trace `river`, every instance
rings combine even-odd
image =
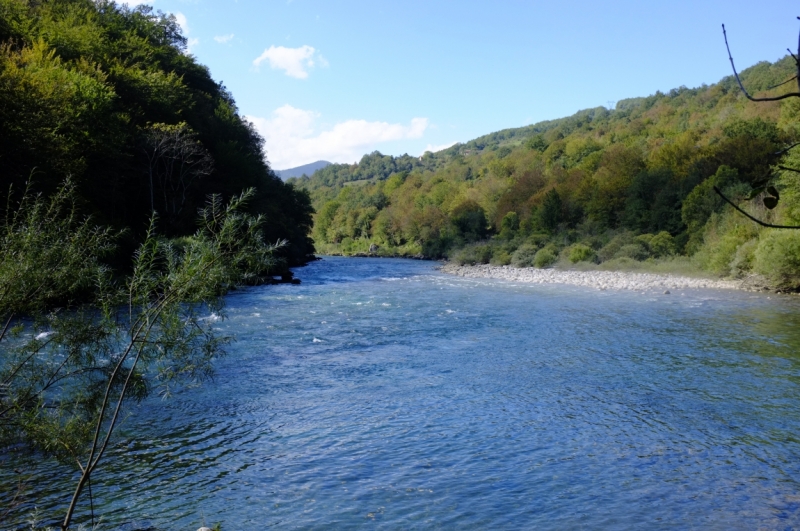
[[[800,526],[800,302],[796,297],[717,290],[687,290],[669,295],[452,277],[438,272],[431,261],[327,258],[296,271],[303,284],[247,288],[227,296],[227,317],[216,325],[238,339],[218,363],[214,382],[182,391],[166,401],[155,397],[134,408],[93,481],[94,509],[106,529],[192,530],[221,521],[224,530],[289,529],[786,529]],[[44,472],[36,480],[39,511],[46,515],[69,497],[63,481]],[[88,501],[79,507],[79,521],[86,522]]]

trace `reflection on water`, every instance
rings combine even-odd
[[[95,509],[109,529],[189,529],[220,521],[230,530],[280,528],[493,529],[643,528],[782,529],[800,526],[798,376],[800,368],[800,305],[792,298],[719,291],[688,291],[670,296],[456,278],[436,273],[433,263],[374,259],[325,259],[298,271],[303,285],[253,288],[229,296],[228,319],[218,325],[239,339],[219,365],[215,381],[166,400],[154,399],[135,409],[94,483]],[[44,472],[32,479],[43,496],[22,508],[22,514],[37,505],[44,514],[65,503],[64,482]]]

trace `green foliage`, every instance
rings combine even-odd
[[[4,184],[0,189],[0,204],[5,204],[9,184],[21,190],[31,175],[35,175],[37,192],[53,193],[66,176],[71,176],[83,209],[114,228],[130,232],[125,248],[142,239],[153,209],[158,213],[159,231],[170,236],[190,235],[194,230],[194,215],[209,194],[222,194],[227,200],[250,188],[257,189],[247,206],[251,214],[265,214],[271,221],[263,230],[266,241],[289,240],[280,252],[289,263],[304,263],[313,252],[313,243],[308,237],[312,221],[311,197],[276,178],[263,157],[263,140],[239,113],[230,94],[186,51],[186,41],[175,18],[143,5],[132,9],[120,4],[82,0],[50,0],[39,2],[0,0],[0,129],[0,147]],[[157,136],[170,137],[181,141],[159,151]],[[114,261],[126,260],[121,248]]]
[[[539,247],[530,243],[526,243],[516,249],[511,257],[511,264],[517,267],[523,268],[526,267],[532,267],[534,264],[535,257]]]
[[[525,147],[529,149],[538,151],[543,152],[547,148],[547,144],[542,134],[538,134],[529,138],[525,143]]]
[[[583,244],[574,244],[569,250],[568,258],[571,263],[586,262],[591,262],[596,259],[596,255],[593,249]]]
[[[491,245],[486,244],[471,244],[460,249],[450,256],[451,260],[460,265],[466,265],[487,264],[491,261],[493,253]]]
[[[800,233],[792,231],[769,230],[761,237],[754,254],[754,270],[772,280],[780,288],[796,289],[800,284]]]
[[[0,226],[0,359],[0,448],[36,451],[39,457],[53,457],[65,465],[69,473],[78,464],[80,478],[62,525],[68,527],[78,498],[109,444],[125,404],[142,400],[152,392],[169,395],[176,386],[210,378],[213,360],[223,354],[229,338],[217,335],[212,321],[222,315],[222,295],[235,286],[256,282],[274,266],[273,247],[265,244],[262,232],[263,218],[245,213],[244,203],[255,194],[251,190],[225,204],[219,196],[212,197],[200,213],[196,234],[176,241],[164,239],[155,232],[155,219],[132,258],[130,274],[113,276],[100,260],[113,249],[115,234],[77,215],[75,187],[69,182],[48,199],[26,192]]]
[[[546,194],[539,210],[539,217],[542,228],[551,232],[555,230],[562,219],[562,210],[563,206],[561,198],[555,189],[551,189]]]
[[[483,238],[487,232],[487,222],[484,210],[482,207],[472,200],[467,200],[454,208],[451,214],[451,220],[465,241],[474,241]]]
[[[494,252],[490,261],[492,265],[502,266],[510,264],[512,259],[509,253],[503,249],[499,249]]]
[[[493,133],[424,157],[388,157],[376,152],[364,157],[358,165],[338,165],[295,182],[310,193],[317,210],[315,237],[318,243],[340,249],[342,240],[381,242],[384,253],[402,255],[422,253],[427,257],[460,256],[468,262],[507,262],[530,267],[536,252],[549,243],[553,252],[578,242],[595,250],[596,260],[639,267],[646,260],[674,261],[678,255],[695,256],[694,262],[718,274],[748,274],[754,266],[753,243],[761,230],[754,227],[744,229],[719,217],[730,208],[714,191],[715,186],[738,204],[769,221],[800,224],[800,180],[795,172],[776,172],[776,164],[800,168],[800,148],[780,158],[774,154],[800,138],[800,103],[793,99],[761,106],[750,105],[729,77],[717,84],[690,89],[685,87],[619,102],[615,109],[592,108],[561,119]],[[794,74],[794,61],[789,56],[773,64],[761,63],[741,73],[744,84],[777,94],[767,80],[783,81]],[[484,246],[492,246],[491,256],[477,253]]]
[[[536,252],[533,262],[534,267],[541,268],[545,268],[550,266],[554,264],[558,260],[557,255],[554,249],[550,246],[546,246]]]
[[[507,212],[501,221],[499,237],[502,239],[509,240],[513,238],[520,227],[520,218],[516,212]]]
[[[646,247],[641,242],[631,243],[622,245],[612,257],[616,259],[623,258],[639,261],[647,259],[649,255]]]
[[[109,282],[107,269],[101,260],[114,250],[114,234],[108,229],[95,226],[90,219],[81,219],[76,208],[73,182],[69,181],[50,197],[46,199],[29,191],[23,194],[17,207],[7,213],[0,237],[0,316],[21,315],[34,315],[54,306],[67,306],[86,299],[95,287]],[[53,224],[54,219],[62,220]]]
[[[707,223],[704,232],[704,246],[696,253],[695,258],[702,268],[719,275],[727,275],[731,273],[731,269],[740,247],[758,236],[759,232],[758,227],[735,212],[725,211],[722,215],[713,214]]]

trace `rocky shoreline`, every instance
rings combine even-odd
[[[510,266],[499,266],[485,265],[463,266],[452,263],[446,263],[440,267],[441,272],[467,278],[490,278],[537,284],[563,284],[588,287],[600,290],[620,290],[653,291],[668,294],[681,289],[728,289],[754,291],[769,291],[762,279],[752,278],[737,280],[727,280],[700,278],[663,274],[620,271],[588,271],[553,269],[517,268]]]

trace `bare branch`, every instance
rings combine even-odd
[[[786,84],[797,79],[797,75],[796,75],[791,78],[779,84],[768,87],[768,90],[774,89]],[[791,53],[794,58],[794,55],[789,49],[790,55]]]
[[[778,225],[767,223],[756,218],[751,215],[740,208],[729,199],[714,185],[714,191],[725,201],[729,204],[735,209],[742,214],[756,223],[762,226],[770,228],[789,229],[800,229],[800,226],[792,226]]]
[[[786,153],[792,149],[800,145],[800,142],[797,142],[784,149],[777,152],[773,153],[773,156],[778,156],[782,155]]]
[[[748,93],[744,87],[737,71],[736,70],[727,39],[725,27],[724,24],[722,25],[724,38],[729,57],[729,60],[731,64],[735,78],[743,94],[750,100],[756,102],[777,101],[792,97],[800,97],[800,92],[794,92],[775,97],[755,98]]]

